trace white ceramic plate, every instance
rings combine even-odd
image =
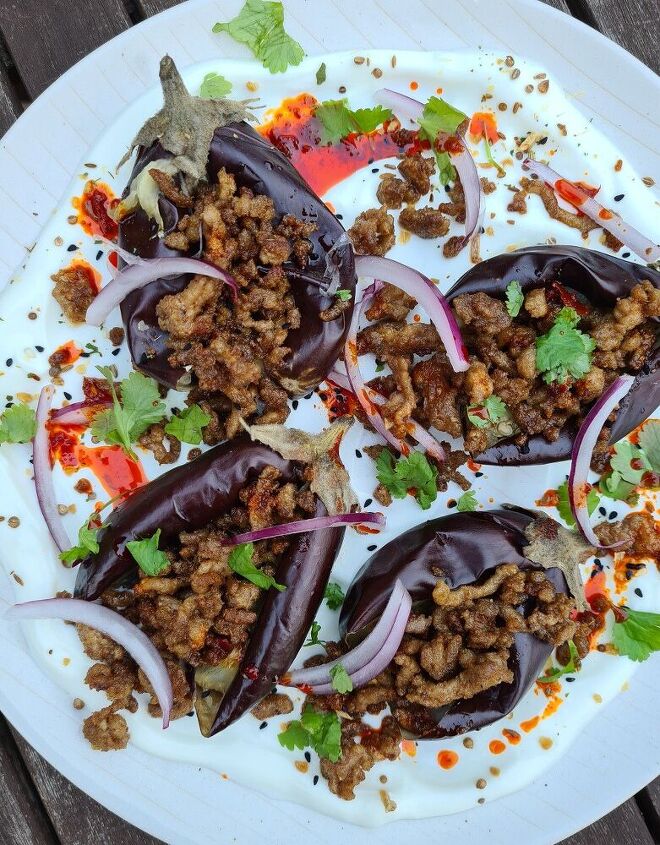
[[[20,634],[5,629],[7,638],[0,647],[3,655],[0,703],[8,716],[34,745],[66,775],[123,817],[172,842],[199,841],[217,831],[255,842],[261,828],[287,832],[281,836],[289,842],[292,837],[292,824],[302,825],[299,839],[306,838],[303,829],[325,841],[336,835],[327,820],[311,811],[261,798],[218,779],[218,776],[146,755],[134,747],[119,755],[92,755],[79,738],[79,716],[71,708],[71,692],[64,693],[50,683],[26,654]],[[115,119],[140,90],[152,84],[158,55],[168,49],[181,65],[213,57],[212,66],[235,80],[245,79],[246,68],[220,66],[217,56],[241,51],[228,40],[208,36],[210,25],[223,14],[214,3],[192,3],[152,20],[101,49],[58,81],[4,139],[2,182],[8,194],[2,213],[3,231],[9,238],[13,225],[24,242],[31,221],[25,212],[35,212],[41,217],[52,209],[79,162],[87,161],[93,136],[112,123],[112,133],[103,133],[103,140],[90,159],[109,164],[122,141],[131,135],[139,117],[153,110],[157,97],[137,103],[115,124]],[[520,794],[480,807],[469,814],[446,817],[442,821],[406,822],[406,835],[440,829],[456,841],[487,834],[495,841],[509,840],[515,827],[527,842],[554,842],[603,813],[644,784],[658,771],[643,734],[653,710],[652,674],[645,666],[634,678],[632,692],[620,698],[586,728],[560,763]],[[330,34],[320,47],[316,45],[304,26],[310,16],[305,3],[287,3],[289,29],[310,52],[353,44],[363,54],[365,44],[402,47],[465,48],[484,44],[475,19],[469,32],[466,21],[472,20],[458,5],[442,12],[449,29],[436,31],[432,40],[421,37],[421,18],[415,19],[420,32],[406,35],[413,17],[395,25],[390,4],[381,4],[379,17],[374,18],[377,8],[360,10],[355,23],[365,31],[349,39],[350,25],[338,9],[318,28]],[[618,50],[592,33],[543,6],[517,7],[515,15],[488,3],[488,15],[482,18],[522,28],[528,15],[537,29],[546,15],[549,22],[541,28],[548,33],[551,24],[586,34],[604,49]],[[642,144],[634,143],[624,129],[629,118],[622,110],[608,113],[609,125],[603,129],[622,151],[626,164],[644,175],[654,173],[654,163]],[[560,67],[566,67],[549,55],[546,42],[536,43],[527,31],[503,43],[492,38],[487,43],[506,53],[532,55],[547,68],[552,79],[563,79]],[[30,575],[30,543],[11,535],[16,571]],[[608,754],[616,753],[622,763],[606,782],[598,783],[603,767],[598,761],[607,735]],[[552,726],[557,746],[566,748],[580,723],[568,719]],[[653,76],[628,56],[638,92],[646,83],[648,100],[653,103]],[[52,122],[54,139],[41,133],[42,141],[20,136],[29,121]],[[620,687],[630,669],[619,665],[600,689],[608,699]],[[494,797],[528,782],[542,771],[528,765],[506,787],[492,791]],[[458,795],[439,794],[440,812],[463,809],[473,803]],[[277,93],[293,93],[306,83],[279,79]],[[378,832],[385,842],[400,835],[400,825],[391,825]],[[397,522],[396,531],[420,520],[422,515],[410,512]],[[585,86],[585,101],[596,92],[592,82],[579,80],[575,71],[569,77]],[[57,216],[49,223],[47,234],[62,232]],[[350,827],[356,841],[366,841],[366,831]],[[424,7],[427,24],[438,19],[434,10]],[[17,280],[32,280],[33,262]],[[338,208],[349,200],[345,194],[332,197]],[[301,80],[310,79],[310,67],[295,72]],[[9,182],[8,156],[13,157],[13,183]],[[570,36],[551,38],[566,48]],[[273,793],[256,776],[254,785]],[[45,136],[52,154],[46,165]],[[636,134],[645,115],[634,118]],[[377,25],[388,24],[376,41]],[[264,79],[255,65],[252,79]],[[12,479],[17,489],[25,484],[23,479]],[[639,179],[629,193],[642,190]],[[122,54],[123,65],[118,69],[117,50]],[[38,177],[30,178],[29,167],[36,169]],[[623,725],[634,725],[623,737]],[[625,209],[636,215],[644,208]],[[66,142],[55,132],[67,132]],[[405,58],[415,68],[414,56]],[[25,342],[39,343],[36,335]],[[43,239],[37,251],[43,256]],[[332,41],[341,31],[342,41]],[[202,68],[193,75],[198,82]]]

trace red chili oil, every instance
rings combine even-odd
[[[477,112],[472,115],[469,127],[469,131],[474,140],[478,141],[485,137],[492,143],[498,142],[499,138],[496,116],[491,112]]]
[[[57,348],[52,354],[49,359],[50,364],[56,364],[60,366],[66,366],[75,363],[80,357],[82,350],[75,344],[73,340],[69,340]]]
[[[536,500],[535,504],[540,507],[556,507],[559,503],[559,497],[556,489],[549,489],[545,491],[542,497]]]
[[[579,300],[576,295],[566,289],[564,286],[557,282],[552,282],[548,289],[546,294],[548,299],[552,302],[559,302],[566,307],[573,308],[579,316],[584,317],[589,313],[589,306]]]
[[[359,406],[355,395],[351,392],[345,390],[328,379],[329,390],[320,392],[319,395],[327,411],[329,423],[343,416],[354,416]]]
[[[335,185],[359,170],[379,160],[395,156],[410,148],[410,144],[400,145],[395,135],[401,125],[395,120],[386,122],[382,130],[377,130],[366,135],[355,133],[337,143],[322,144],[322,125],[313,113],[319,101],[310,93],[302,93],[284,101],[270,113],[270,120],[256,128],[287,157],[318,195],[322,195]]]
[[[63,270],[68,271],[77,271],[79,275],[83,276],[87,282],[94,295],[98,294],[101,288],[102,277],[100,273],[86,261],[77,257]]]
[[[119,200],[115,196],[113,190],[105,182],[89,180],[85,185],[82,195],[73,199],[72,203],[78,212],[78,222],[86,233],[95,237],[100,236],[109,240],[116,240],[118,235],[118,224],[110,215],[111,209],[118,204]]]

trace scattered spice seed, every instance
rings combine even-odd
[[[516,68],[514,68],[511,73],[511,79],[514,80],[520,77],[521,73],[520,69]]]
[[[592,697],[593,697],[594,702],[598,703],[598,704],[602,703],[603,699],[601,695],[597,693],[594,693]]]
[[[362,56],[358,56],[354,57],[354,62],[356,65],[360,65],[364,64],[365,60],[366,59]]]
[[[382,774],[379,778],[380,783],[384,784],[388,782],[388,779],[386,775]]]
[[[475,785],[477,789],[485,789],[487,785],[487,781],[483,778],[479,778],[476,782]]]
[[[523,106],[522,102],[516,101],[513,105],[512,110],[515,115]]]
[[[512,68],[515,63],[514,57],[510,55],[507,55],[505,59],[505,65]]]
[[[310,763],[311,761],[311,755],[309,751],[305,751],[304,756],[307,763]]]
[[[623,199],[625,195],[623,194],[618,194],[614,196],[614,200],[615,202],[619,202]]]
[[[550,82],[546,79],[539,83],[537,87],[537,89],[540,93],[545,94],[549,89]]]
[[[36,320],[38,316],[37,313],[36,313],[32,311],[28,313],[28,319],[32,320]]]
[[[534,86],[531,84],[527,84],[524,89],[526,93],[532,93],[534,89]]]
[[[362,454],[360,450],[356,448],[355,451],[356,456],[358,459],[362,458]]]
[[[483,805],[485,802],[485,798],[481,797],[480,796],[477,803]]]
[[[20,524],[20,520],[17,516],[13,516],[8,519],[8,523],[9,527],[14,528],[18,528]]]
[[[651,187],[655,185],[655,180],[651,177],[647,176],[643,176],[645,177],[642,177],[642,181],[646,187]]]
[[[465,748],[472,749],[474,746],[474,742],[472,738],[468,737],[467,737],[463,739],[463,744]]]
[[[373,502],[372,498],[369,498],[365,500],[364,505],[365,508],[369,507],[372,503]]]
[[[496,777],[500,775],[501,771],[498,767],[492,766],[489,770],[492,775]]]
[[[372,71],[372,75],[376,78],[378,79],[382,77],[383,73],[381,69],[379,68],[374,68]]]
[[[641,589],[637,587],[638,588],[635,588],[634,592],[638,597],[642,598],[643,596],[642,590]]]
[[[367,551],[369,551],[371,552],[376,550],[377,546],[378,545],[372,544],[367,547]]]
[[[391,67],[394,68],[395,68],[397,63],[397,59],[396,55],[393,55],[391,58]]]
[[[538,741],[540,746],[545,750],[549,750],[553,744],[553,740],[547,737],[540,737]]]
[[[506,103],[504,102],[500,102],[498,105],[498,110],[502,111],[502,112],[506,111],[508,107]]]
[[[67,247],[67,251],[69,252],[73,252],[77,250],[78,248],[76,244],[71,244]]]
[[[318,784],[319,780],[319,775],[314,775],[313,780],[313,784],[314,786]]]
[[[342,94],[346,93],[347,90],[346,86],[342,85],[340,87],[339,85],[338,91],[341,95]]]
[[[20,586],[24,586],[24,582],[22,578],[15,572],[10,573],[14,579]]]
[[[85,705],[83,700],[79,698],[74,698],[73,703],[73,705],[74,709],[78,710],[82,710],[83,709]]]
[[[260,724],[259,729],[261,730],[265,729],[267,727],[267,723],[268,722],[264,721]]]
[[[248,81],[246,84],[246,88],[251,92],[253,92],[257,91],[258,87],[258,83],[252,81]]]
[[[546,79],[547,74],[542,72],[537,74],[532,78],[537,79]]]

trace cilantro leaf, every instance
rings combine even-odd
[[[655,419],[646,421],[639,434],[638,442],[654,472],[660,472],[660,421]]]
[[[381,452],[376,462],[378,481],[383,484],[393,497],[401,499],[405,498],[409,490],[414,490],[415,498],[424,510],[428,509],[437,496],[437,470],[420,451],[412,451],[409,456],[395,459],[390,450],[386,449]]]
[[[507,286],[506,291],[506,308],[510,317],[515,318],[519,314],[524,301],[524,296],[520,282],[516,280],[512,280]]]
[[[157,382],[137,372],[133,372],[120,383],[121,403],[116,391],[113,371],[108,367],[98,367],[99,371],[108,381],[113,400],[113,407],[103,411],[94,418],[91,428],[92,434],[100,440],[111,444],[120,445],[131,458],[137,459],[131,446],[148,427],[165,417],[165,405],[160,399]]]
[[[218,73],[211,72],[206,74],[201,84],[199,96],[204,99],[220,99],[229,95],[233,87],[231,82]]]
[[[473,405],[468,407],[467,412],[468,420],[478,428],[484,428],[489,426],[509,417],[510,415],[506,405],[501,398],[492,393],[481,406]]]
[[[619,473],[622,480],[634,485],[639,485],[645,472],[652,468],[644,452],[637,446],[626,440],[622,440],[615,445],[614,452],[610,459],[610,465],[613,471]]]
[[[5,443],[26,443],[33,439],[37,429],[35,411],[26,405],[22,404],[14,404],[0,415],[0,444]]]
[[[213,28],[214,33],[226,32],[237,41],[246,45],[271,73],[284,72],[289,65],[298,65],[304,57],[304,51],[301,45],[287,34],[284,28],[284,8],[282,2],[264,2],[264,0],[247,0],[238,15],[230,21],[216,23]]]
[[[326,80],[326,63],[323,61],[316,72],[316,79],[317,85],[323,84]]]
[[[330,669],[331,684],[333,689],[341,694],[350,693],[353,689],[353,683],[345,668],[340,662]]]
[[[341,301],[348,301],[352,299],[352,294],[350,290],[346,289],[340,289],[336,291],[336,297]]]
[[[300,720],[291,721],[285,730],[278,735],[278,740],[281,745],[291,751],[298,749],[302,750],[307,747],[312,747],[320,757],[336,762],[341,758],[341,724],[338,716],[335,712],[321,713],[316,712],[311,706],[305,706]]]
[[[613,642],[619,654],[628,656],[631,660],[639,662],[646,660],[652,652],[660,650],[660,614],[626,609],[627,619],[623,622],[616,622],[613,629]]]
[[[425,105],[422,115],[418,120],[423,136],[433,144],[439,134],[454,135],[461,124],[467,119],[467,115],[452,106],[440,97],[432,96]]]
[[[311,625],[309,639],[303,643],[303,647],[315,646],[316,645],[325,646],[325,641],[319,639],[318,635],[321,629],[321,626],[315,619]]]
[[[373,131],[386,120],[392,116],[391,110],[378,106],[371,108],[361,108],[353,112],[349,107],[345,99],[323,101],[317,105],[314,113],[323,128],[323,143],[334,143],[355,132],[366,134]]]
[[[571,510],[568,489],[568,482],[564,481],[557,489],[558,500],[557,507],[560,516],[569,527],[574,527],[576,523]],[[589,516],[593,513],[598,506],[600,499],[595,488],[592,486],[587,495],[587,505]]]
[[[569,639],[568,644],[570,657],[569,662],[564,666],[555,667],[544,676],[537,679],[538,684],[548,684],[553,683],[562,677],[569,674],[573,674],[579,671],[580,666],[579,661],[579,655],[576,647],[573,641]]]
[[[557,381],[564,384],[569,375],[576,379],[582,378],[591,369],[591,354],[595,348],[595,340],[575,328],[580,319],[573,308],[563,308],[556,317],[554,325],[547,334],[536,338],[536,367],[541,372],[546,383]]]
[[[345,598],[345,594],[340,585],[334,582],[329,582],[325,588],[324,597],[330,610],[337,610],[342,605]]]
[[[297,749],[302,750],[311,745],[309,732],[304,728],[299,720],[294,720],[289,722],[285,730],[278,734],[278,740],[281,746],[290,751]]]
[[[180,441],[188,444],[197,445],[202,442],[202,428],[207,425],[211,421],[211,417],[204,412],[199,405],[195,404],[185,409],[180,415],[174,415],[170,421],[165,425],[165,432],[175,437]]]
[[[228,565],[231,570],[262,589],[268,589],[272,586],[280,592],[286,589],[285,585],[278,584],[273,577],[263,572],[256,567],[253,562],[254,544],[251,543],[237,545],[231,552],[228,559]]]
[[[438,170],[440,184],[444,187],[451,182],[455,182],[457,177],[455,169],[451,162],[449,154],[445,151],[439,151],[434,148],[433,150]]]
[[[71,566],[77,561],[85,558],[90,554],[96,554],[99,552],[98,533],[101,528],[94,526],[90,527],[90,522],[88,519],[80,528],[78,534],[78,544],[67,550],[61,552],[59,556],[61,561],[67,565]]]
[[[153,577],[158,575],[165,571],[169,566],[169,560],[166,554],[158,548],[159,541],[162,529],[158,529],[152,537],[139,540],[130,541],[126,543],[126,547],[142,571],[148,576]]]
[[[473,490],[468,490],[461,495],[457,502],[457,510],[460,512],[464,512],[475,511],[477,507],[477,503],[476,496]]]
[[[626,502],[630,504],[635,504],[637,500],[636,489],[636,485],[629,482],[624,481],[618,471],[613,471],[601,477],[599,484],[599,489],[602,494],[609,498]]]

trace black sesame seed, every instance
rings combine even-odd
[[[616,511],[611,511],[608,517],[609,520],[613,520],[617,518],[618,514]]]
[[[194,711],[191,711],[187,713],[188,718],[189,717],[193,717],[195,715]]]
[[[595,566],[603,568],[602,567],[602,563],[600,559],[596,558],[595,557],[594,562]]]
[[[321,400],[321,401],[325,402],[327,398],[327,394],[324,392],[319,392],[318,395]]]
[[[35,345],[35,348],[37,352],[42,353],[44,352],[44,347],[40,345]]]
[[[313,779],[313,785],[317,785],[317,784],[319,781],[319,775],[315,775]]]
[[[643,598],[643,594],[641,589],[637,587],[638,588],[635,588],[634,592],[638,597]]]
[[[368,161],[368,165],[370,165],[374,163],[374,159],[372,158],[371,157]]]
[[[65,391],[64,390],[63,394],[65,398],[69,401],[71,401],[72,397],[73,396],[69,393]]]
[[[622,253],[622,258],[629,258],[631,254],[628,250],[627,252]]]
[[[77,251],[78,248],[76,244],[70,244],[67,248],[68,253],[69,252],[72,252]]]
[[[293,410],[296,410],[298,407],[298,400],[293,400],[292,405]]]
[[[619,202],[623,199],[625,195],[623,194],[619,194],[614,196],[614,201]]]
[[[120,348],[116,348],[114,349],[113,349],[111,354],[114,356],[117,356],[120,352]]]
[[[311,756],[310,752],[306,751],[305,751],[304,755],[305,759],[308,763],[311,763]]]
[[[599,512],[602,516],[606,516],[607,512],[605,507],[601,506],[599,508]]]
[[[313,392],[310,392],[304,396],[304,399],[307,400],[311,399],[313,395]]]
[[[267,727],[267,723],[268,722],[264,721],[260,723],[259,729],[262,730]]]
[[[547,136],[542,138],[537,141],[537,144],[542,145],[546,144],[548,140],[548,138]]]
[[[484,473],[479,471],[475,473],[475,477],[482,477]]]
[[[379,172],[379,168],[377,167],[373,168],[372,168],[371,172],[373,173],[377,173]]]
[[[362,454],[360,450],[356,448],[355,453],[357,458],[362,458]]]
[[[528,443],[526,443],[519,447],[521,454],[528,454],[530,450],[530,447]]]
[[[339,213],[338,212],[335,216],[338,220],[342,220],[343,219],[343,215]]]
[[[104,253],[103,254],[103,250],[98,250],[96,254],[96,261],[99,261],[102,257]]]
[[[575,681],[575,678],[573,677],[566,677],[565,680],[570,683]]]
[[[367,548],[367,550],[371,552],[376,550],[377,546],[378,545],[372,544],[374,545],[369,545]]]
[[[365,508],[370,506],[371,505],[373,501],[372,498],[369,498],[365,500],[364,505]]]
[[[8,358],[6,361],[6,365],[7,367],[11,367],[13,364],[13,358]]]

